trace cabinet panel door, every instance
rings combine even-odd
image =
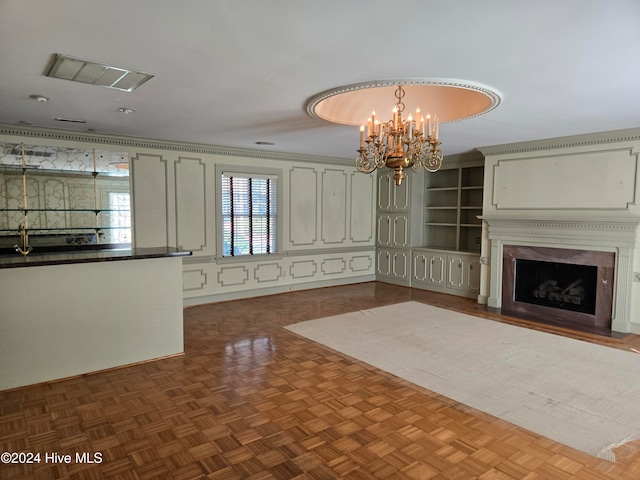
[[[446,262],[446,256],[438,253],[434,253],[429,255],[428,263],[429,273],[428,281],[435,285],[445,286]]]
[[[463,258],[459,256],[455,256],[449,255],[447,260],[448,266],[448,286],[456,288],[463,288],[465,284],[464,265]]]
[[[393,219],[393,246],[398,247],[407,247],[409,244],[409,220],[407,215],[396,215]]]
[[[392,187],[393,196],[392,197],[392,208],[395,210],[408,210],[410,206],[410,175],[406,175],[408,176],[402,181],[401,185],[395,185],[395,181],[392,176],[390,179]]]
[[[393,276],[403,279],[407,279],[408,273],[408,256],[406,252],[394,252],[392,258],[392,266]]]
[[[377,268],[376,272],[380,275],[389,276],[391,275],[391,256],[389,251],[385,250],[378,250],[377,255]]]
[[[430,259],[428,258],[429,256],[425,253],[419,252],[421,253],[414,253],[412,258],[413,264],[412,272],[413,270],[412,278],[417,281],[422,282],[427,282],[429,278],[429,271],[428,267]]]
[[[466,266],[467,285],[466,286],[468,290],[473,291],[480,292],[480,262],[478,257],[474,257],[468,259]]]
[[[377,219],[377,244],[381,246],[392,246],[393,230],[392,215],[379,215]]]
[[[388,175],[390,174],[386,173],[384,174],[379,174],[377,178],[378,185],[377,192],[378,193],[377,200],[377,204],[378,210],[388,211],[392,209],[392,196],[393,178]]]

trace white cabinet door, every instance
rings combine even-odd
[[[394,237],[394,232],[393,228],[394,224],[393,219],[393,215],[387,214],[378,215],[377,220],[377,245],[382,246],[392,246],[392,241]]]
[[[463,290],[469,292],[479,292],[480,284],[480,267],[479,256],[475,255],[455,254],[450,254],[448,257],[448,273],[449,275],[447,285],[452,288]]]
[[[406,175],[408,176],[402,181],[401,185],[395,185],[395,180],[391,176],[392,190],[393,194],[392,199],[392,208],[395,210],[409,210],[410,206],[410,175]]]
[[[382,174],[379,174],[377,178],[377,207],[379,211],[390,211],[393,209],[392,207],[393,189],[392,191],[393,183],[393,178],[386,173]]]
[[[378,249],[377,253],[376,272],[379,275],[386,276],[390,276],[392,271],[391,258],[391,254],[388,250],[382,249]]]
[[[408,215],[399,214],[393,216],[393,239],[392,237],[394,247],[409,247],[409,219]]]
[[[437,286],[446,286],[446,268],[447,262],[445,254],[436,252],[428,254],[428,275],[427,282]]]
[[[377,178],[377,205],[378,211],[407,211],[410,207],[410,176],[407,176],[399,186],[395,184],[393,176],[393,171],[380,173]]]
[[[479,256],[474,256],[469,258],[466,264],[467,281],[466,286],[467,290],[475,292],[480,292],[480,272],[481,270]]]
[[[392,254],[392,272],[394,277],[398,279],[408,280],[408,270],[409,262],[408,251],[397,251]]]
[[[447,255],[447,259],[448,277],[447,286],[454,288],[464,288],[465,282],[464,267],[464,262],[462,257],[457,255]]]

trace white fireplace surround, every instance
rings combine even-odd
[[[633,269],[633,254],[636,241],[636,233],[640,220],[634,219],[541,219],[483,216],[491,247],[489,297],[487,302],[489,307],[502,308],[503,246],[508,245],[560,248],[611,252],[615,253],[614,290],[612,320],[612,331],[626,333],[631,332],[631,296]]]

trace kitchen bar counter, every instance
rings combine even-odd
[[[183,353],[182,257],[191,253],[169,248],[144,248],[129,250],[90,250],[60,253],[31,253],[24,258],[19,254],[0,257],[0,289],[0,366],[0,391],[38,383],[56,380]]]
[[[29,255],[23,255],[17,252],[12,254],[0,255],[0,268],[26,267],[83,263],[116,261],[171,257],[190,256],[191,252],[179,250],[173,247],[147,247],[149,248],[86,249],[80,250],[53,252],[48,253],[44,252],[32,251]]]

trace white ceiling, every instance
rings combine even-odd
[[[483,116],[441,125],[440,133],[445,155],[472,151],[475,147],[586,133],[640,127],[640,0],[393,0],[181,0],[1,0],[0,5],[0,123],[27,122],[38,126],[96,131],[110,134],[355,159],[359,128],[332,124],[308,114],[304,104],[317,93],[343,85],[382,79],[436,78],[465,80],[486,85],[501,93],[501,105]],[[132,93],[45,77],[55,52],[154,74],[153,78]],[[85,120],[87,124],[70,124],[54,121],[56,117]],[[34,101],[31,94],[50,98],[46,104]],[[122,106],[136,111],[128,116],[117,111]],[[257,146],[257,141],[274,142],[275,146]]]

